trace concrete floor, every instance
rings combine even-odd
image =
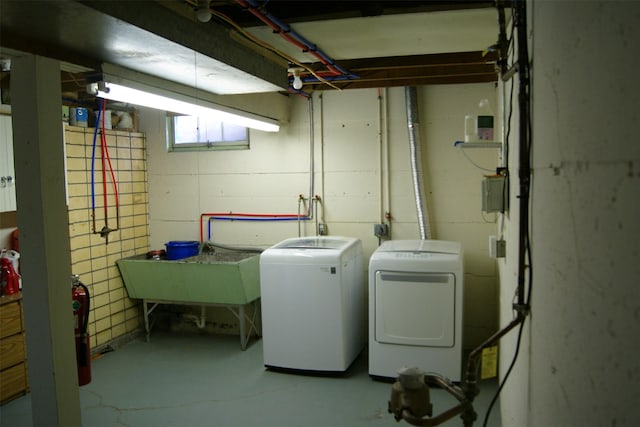
[[[262,341],[252,339],[246,351],[240,351],[238,336],[203,335],[169,332],[153,332],[150,342],[134,341],[93,361],[92,382],[80,389],[83,425],[87,427],[240,426],[257,426],[344,427],[410,425],[403,421],[398,424],[386,408],[392,385],[369,379],[366,349],[356,360],[345,377],[331,377],[300,375],[265,370],[262,361]],[[32,427],[30,395],[26,395],[0,407],[0,424],[4,427]],[[481,426],[487,406],[497,388],[496,380],[486,380],[480,384],[481,391],[474,404],[479,416],[475,426]],[[456,401],[441,389],[431,389],[434,416],[455,405]],[[501,426],[499,404],[492,411],[488,426],[497,427]],[[457,416],[442,426],[462,426],[461,420]]]

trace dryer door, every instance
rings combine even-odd
[[[455,294],[456,290],[455,275],[450,273],[404,272],[377,271],[375,278],[375,338],[377,342],[420,346],[453,347],[455,340],[455,310],[460,308],[455,308]]]

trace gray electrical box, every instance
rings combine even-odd
[[[508,210],[508,186],[507,177],[498,175],[494,176],[485,176],[482,182],[482,210],[485,212],[500,212]]]
[[[374,224],[374,235],[378,237],[379,238],[384,237],[388,237],[388,228],[387,224]]]

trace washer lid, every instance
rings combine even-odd
[[[376,250],[379,252],[431,252],[453,254],[459,254],[461,251],[461,245],[459,242],[436,240],[390,240],[385,242]]]
[[[306,237],[304,238],[298,238],[288,239],[274,246],[275,249],[340,249],[351,243],[355,239],[323,237]]]

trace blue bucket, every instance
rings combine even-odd
[[[196,241],[170,241],[165,244],[166,248],[166,260],[176,260],[193,256],[198,255],[199,247],[200,242]]]

